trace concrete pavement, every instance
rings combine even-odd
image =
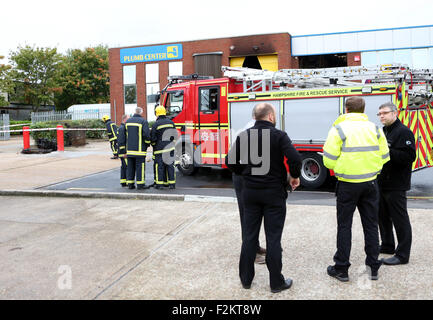
[[[402,299],[433,299],[433,267],[431,262],[433,210],[409,209],[414,235],[411,260],[408,265],[392,267],[384,266],[379,270],[379,281],[369,281],[365,273],[362,229],[358,214],[354,218],[350,276],[352,281],[343,284],[326,275],[326,267],[331,264],[335,248],[336,219],[335,207],[288,204],[286,222],[282,240],[283,251],[283,274],[295,280],[292,288],[279,294],[270,294],[267,266],[256,264],[256,275],[250,290],[242,289],[238,277],[238,261],[240,249],[240,230],[238,210],[236,202],[205,201],[174,201],[162,198],[130,199],[102,199],[82,198],[78,192],[73,198],[55,197],[0,196],[0,299],[187,299],[196,300],[219,299]],[[66,148],[66,152],[41,155],[19,155],[19,140],[0,143],[0,189],[32,190],[42,186],[118,167],[118,161],[111,160],[108,141],[95,141],[82,148]],[[264,233],[261,231],[261,243],[265,244]]]

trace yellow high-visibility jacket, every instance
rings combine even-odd
[[[357,183],[374,180],[381,171],[383,164],[390,160],[389,151],[386,139],[382,130],[373,123],[369,121],[367,115],[363,113],[348,113],[340,116],[334,123],[328,134],[328,136],[323,149],[324,153],[323,160],[326,167],[334,171],[336,177],[341,181]]]

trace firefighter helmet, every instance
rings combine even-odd
[[[166,115],[166,109],[162,106],[157,106],[155,109],[155,115],[157,116]]]
[[[104,115],[102,118],[103,121],[105,122],[109,120],[111,118],[107,115]]]

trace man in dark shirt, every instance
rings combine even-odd
[[[253,115],[256,120],[255,125],[240,134],[228,153],[227,164],[230,170],[243,176],[244,188],[242,195],[244,206],[244,233],[239,265],[239,274],[242,285],[245,289],[249,289],[255,274],[254,263],[256,256],[259,233],[263,218],[266,237],[266,264],[269,271],[271,291],[275,293],[290,288],[292,284],[292,279],[285,279],[282,273],[282,261],[281,238],[285,220],[287,191],[288,184],[292,190],[299,186],[300,180],[301,157],[294,147],[286,133],[275,128],[276,120],[276,113],[274,107],[268,103],[260,103],[254,107]],[[290,171],[289,177],[284,164],[285,157]]]
[[[401,123],[397,116],[397,108],[393,103],[389,102],[380,106],[378,115],[381,122],[384,126],[383,130],[387,140],[390,151],[390,161],[385,164],[378,178],[380,193],[379,220],[379,228],[382,242],[380,248],[380,253],[395,254],[394,256],[382,260],[384,264],[391,265],[406,264],[409,260],[412,238],[411,226],[407,209],[407,204],[406,191],[410,190],[411,183],[412,163],[416,160],[415,140],[414,135],[410,129]],[[398,244],[396,249],[393,232],[393,225],[396,232]]]

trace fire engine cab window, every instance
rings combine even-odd
[[[173,115],[177,114],[181,112],[183,108],[183,91],[178,91],[174,92],[169,92],[165,107],[167,111],[167,115]]]
[[[209,111],[214,111],[218,110],[218,88],[211,88],[207,89],[200,89],[200,111],[204,112]]]

